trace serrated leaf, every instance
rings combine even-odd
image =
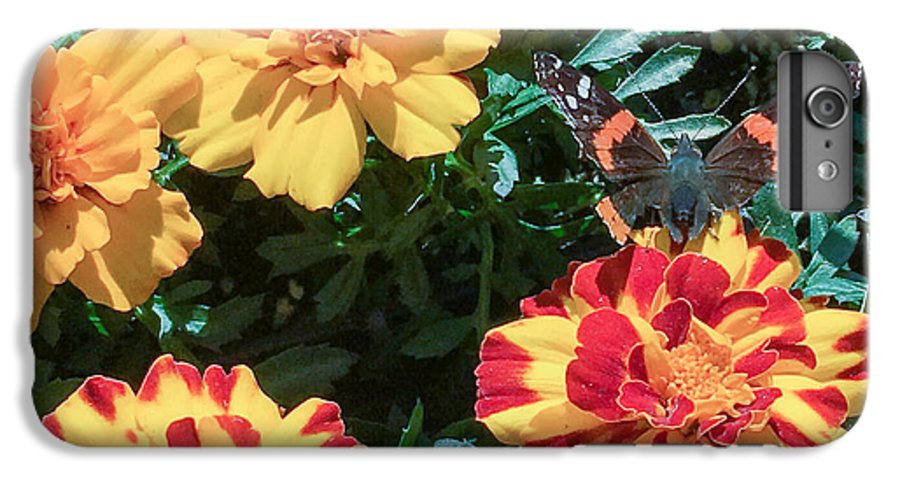
[[[487,165],[489,169],[489,180],[495,193],[503,199],[511,193],[515,185],[520,179],[518,161],[515,152],[504,142],[488,132],[484,137],[485,141],[476,145],[474,152],[475,161],[479,165]]]
[[[650,34],[630,30],[601,30],[591,38],[588,42],[575,56],[570,63],[577,68],[589,63],[596,70],[601,71],[610,68],[616,63],[634,54],[642,52],[640,45]]]
[[[636,94],[653,91],[665,86],[676,82],[685,74],[691,70],[700,56],[701,48],[677,43],[657,51],[620,84],[612,94],[617,98],[622,101]]]
[[[688,135],[694,141],[713,138],[731,127],[731,122],[724,116],[708,114],[693,114],[682,117],[654,123],[647,123],[643,124],[651,136],[659,141],[668,140],[677,140],[684,134]]]
[[[817,251],[834,266],[841,267],[849,260],[855,249],[860,235],[857,226],[857,222],[855,216],[851,215],[846,217],[831,227],[826,234],[818,247]]]
[[[420,359],[438,357],[442,357],[457,347],[473,328],[473,323],[471,317],[462,317],[447,320],[433,321],[422,328],[402,346],[401,351],[404,355]]]
[[[41,386],[35,386],[32,390],[32,397],[35,409],[41,417],[52,411],[64,400],[81,385],[84,379],[76,378],[64,379],[66,380],[55,379]]]
[[[301,346],[288,349],[256,365],[254,371],[261,386],[266,393],[272,396],[284,406],[290,408],[312,396],[329,396],[334,392],[333,382],[348,374],[351,366],[357,362],[359,356],[344,349],[323,344],[309,347]]]
[[[410,447],[415,446],[418,439],[422,432],[422,428],[424,419],[424,406],[420,399],[417,399],[416,405],[413,409],[408,422],[406,426],[403,430],[398,445],[400,447]]]
[[[752,205],[747,209],[754,223],[763,236],[771,237],[781,241],[794,252],[798,252],[798,239],[793,220],[790,213],[782,207],[776,195],[774,183],[769,183],[761,188],[753,198]]]
[[[209,310],[207,323],[198,332],[194,342],[200,345],[215,351],[219,351],[222,345],[240,338],[242,332],[261,316],[263,302],[266,295],[261,294],[250,297],[238,296],[220,305],[214,307]]]
[[[212,282],[205,280],[191,280],[178,286],[166,293],[165,298],[167,303],[172,304],[177,304],[185,302],[206,293],[212,288],[213,284]]]
[[[394,258],[395,278],[399,288],[401,301],[415,313],[423,313],[427,308],[430,295],[430,281],[424,264],[418,253],[414,250],[408,250]]]
[[[809,247],[809,251],[815,253],[819,248],[819,246],[826,234],[830,225],[826,215],[820,212],[812,212],[809,216],[810,224]]]
[[[347,250],[339,243],[335,242],[334,238],[315,231],[307,231],[301,234],[277,236],[270,237],[256,248],[256,252],[262,257],[272,263],[273,267],[269,274],[270,278],[283,275],[296,273],[318,262],[345,254]]]
[[[365,256],[354,257],[333,276],[314,297],[317,302],[317,321],[322,322],[327,322],[344,313],[354,304],[364,278]]]
[[[464,448],[470,448],[475,447],[474,443],[474,439],[468,439],[460,440],[449,438],[443,438],[435,441],[433,445],[435,447]]]
[[[551,98],[547,95],[545,91],[535,84],[531,84],[526,87],[519,90],[511,100],[502,107],[497,118],[492,126],[488,130],[488,132],[496,131],[508,126],[526,117],[537,110],[541,107],[551,102]]]
[[[435,208],[433,204],[429,204],[407,215],[395,226],[385,244],[384,248],[390,256],[395,252],[409,246],[422,236],[435,220],[434,216]]]

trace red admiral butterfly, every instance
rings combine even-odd
[[[685,133],[680,137],[674,150],[668,155],[628,109],[611,94],[596,84],[590,77],[552,54],[540,52],[534,58],[536,76],[539,84],[550,96],[563,113],[567,122],[573,130],[583,159],[590,160],[599,165],[607,179],[618,185],[618,190],[602,200],[596,209],[618,242],[623,244],[637,221],[644,219],[648,211],[656,211],[675,242],[679,243],[698,236],[712,215],[736,208],[747,202],[764,184],[774,180],[776,165],[776,131],[774,106],[749,115],[704,156],[691,139]]]

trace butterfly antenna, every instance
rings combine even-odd
[[[670,134],[672,135],[673,139],[677,141],[677,136],[671,126],[665,123],[666,119],[662,114],[653,101],[649,97],[646,92],[641,91],[640,93],[643,98],[648,104],[651,108],[661,123],[665,124]],[[628,60],[622,63],[625,67],[630,77],[633,73],[632,66]]]
[[[725,105],[727,105],[749,78],[751,74],[758,68],[754,65],[751,66],[739,82],[711,113],[710,115],[713,116],[717,115]],[[701,126],[690,138],[693,140],[700,134],[705,126]]]

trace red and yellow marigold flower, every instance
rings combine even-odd
[[[31,155],[34,183],[35,319],[54,286],[69,280],[89,298],[118,310],[126,310],[142,302],[152,293],[161,278],[171,275],[199,244],[203,232],[182,194],[165,190],[151,180],[151,172],[158,164],[159,123],[194,95],[200,83],[195,71],[201,57],[190,47],[184,45],[179,32],[97,31],[83,36],[70,48],[48,49],[40,60],[33,79],[31,125]]]
[[[338,404],[317,398],[308,399],[287,413],[261,390],[251,369],[241,364],[227,372],[219,365],[210,365],[202,375],[190,364],[175,361],[171,355],[163,355],[153,363],[136,395],[127,383],[102,376],[91,376],[51,413],[43,418],[43,425],[58,438],[77,445],[124,446],[357,446],[356,438],[346,435]]]
[[[261,33],[248,33],[248,38],[233,48],[229,54],[208,58],[197,68],[203,83],[200,95],[164,125],[165,132],[180,141],[180,149],[190,156],[192,164],[208,171],[220,171],[254,162],[246,174],[266,197],[286,194],[309,209],[333,206],[347,191],[362,169],[368,123],[375,135],[396,154],[408,160],[452,151],[461,139],[455,127],[466,124],[479,114],[480,106],[470,81],[458,73],[480,63],[500,39],[497,31],[411,31],[278,30]]]
[[[523,318],[488,331],[481,346],[481,363],[476,370],[478,392],[475,413],[500,441],[510,444],[653,443],[768,443],[795,446],[817,445],[834,439],[844,433],[844,422],[860,413],[866,386],[866,314],[824,307],[820,304],[799,302],[788,290],[802,269],[796,255],[777,240],[745,234],[739,214],[727,212],[709,232],[685,246],[673,246],[666,232],[653,228],[634,235],[637,242],[608,257],[571,265],[568,273],[548,290],[520,302]]]

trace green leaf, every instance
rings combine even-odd
[[[834,266],[841,267],[849,260],[856,247],[860,234],[857,228],[857,223],[855,215],[849,215],[830,228],[818,247],[817,251]]]
[[[207,323],[199,330],[195,339],[196,343],[215,351],[219,351],[222,345],[240,338],[242,332],[261,316],[265,293],[250,297],[238,296],[220,305],[214,307],[209,310]]]
[[[391,255],[399,250],[402,250],[414,244],[432,225],[436,221],[435,212],[435,205],[429,204],[403,217],[401,221],[394,226],[386,243],[384,249]]]
[[[398,445],[400,447],[410,447],[415,446],[422,432],[422,428],[424,417],[424,406],[421,399],[417,399],[416,404],[410,416],[407,426],[403,430]]]
[[[334,392],[333,382],[348,374],[351,366],[357,362],[359,356],[344,349],[323,344],[309,347],[301,346],[288,349],[256,365],[254,371],[263,390],[280,402],[283,406],[291,408],[311,396],[329,396]]]
[[[402,346],[401,351],[404,355],[420,359],[444,356],[458,346],[466,336],[473,329],[473,322],[471,317],[461,317],[452,319],[433,321],[422,328]]]
[[[819,248],[820,244],[824,238],[830,226],[830,223],[825,214],[821,212],[813,212],[809,214],[810,226],[809,245],[808,247],[810,252],[816,252]]]
[[[57,378],[41,386],[35,386],[32,391],[32,397],[35,408],[38,414],[42,416],[52,411],[64,400],[80,386],[84,379],[73,378],[62,380]]]
[[[364,280],[364,274],[365,256],[357,256],[351,258],[350,262],[343,266],[323,287],[313,298],[318,302],[317,311],[317,321],[322,322],[327,322],[344,313],[353,305]]]
[[[854,303],[861,304],[867,294],[867,284],[865,279],[855,273],[838,270],[840,269],[823,258],[817,258],[809,265],[813,270],[803,281],[799,286],[805,297],[816,296],[832,296],[840,303]]]
[[[650,36],[650,34],[631,30],[601,30],[591,38],[588,42],[575,56],[570,63],[576,68],[588,64],[596,70],[600,71],[608,69],[620,61],[629,57],[634,54],[642,52],[640,44]]]
[[[205,280],[191,280],[178,286],[166,293],[165,298],[168,304],[177,304],[185,302],[208,292],[213,286],[212,282]]]
[[[732,123],[724,116],[708,114],[693,114],[682,117],[654,123],[643,123],[650,135],[659,141],[666,140],[678,140],[683,133],[687,135],[693,140],[702,140],[714,137],[730,128]]]
[[[619,85],[613,94],[617,98],[622,101],[636,94],[653,91],[662,87],[676,82],[685,74],[691,70],[700,56],[701,48],[677,43],[657,51]]]
[[[487,131],[490,132],[496,131],[508,126],[526,117],[537,110],[541,107],[551,102],[551,99],[542,88],[535,84],[531,84],[518,91],[512,99],[502,107],[497,118],[492,126]]]
[[[516,182],[520,180],[518,161],[515,152],[504,142],[488,132],[484,137],[485,141],[476,145],[474,152],[475,162],[480,165],[487,165],[489,169],[489,180],[492,184],[493,191],[503,199],[511,193]]]
[[[443,438],[435,441],[433,445],[435,447],[467,448],[475,447],[474,443],[474,439],[466,439],[460,440],[449,438]]]
[[[54,50],[58,50],[72,46],[76,41],[84,35],[90,31],[87,30],[82,30],[69,33],[54,40],[51,44]]]
[[[345,247],[340,243],[336,242],[334,236],[327,236],[322,233],[314,231],[307,231],[301,234],[277,236],[270,237],[256,248],[256,252],[262,257],[272,263],[273,267],[269,274],[269,278],[283,275],[296,273],[318,262],[339,256],[346,253]]]
[[[394,275],[399,288],[401,301],[415,313],[420,314],[424,313],[429,305],[428,301],[431,293],[430,286],[430,280],[424,264],[417,251],[410,249],[394,258]]]
[[[769,183],[761,188],[754,197],[751,206],[747,208],[751,218],[762,235],[774,238],[781,241],[795,253],[799,251],[798,245],[799,243],[795,227],[790,213],[782,207],[776,195],[774,183]]]

